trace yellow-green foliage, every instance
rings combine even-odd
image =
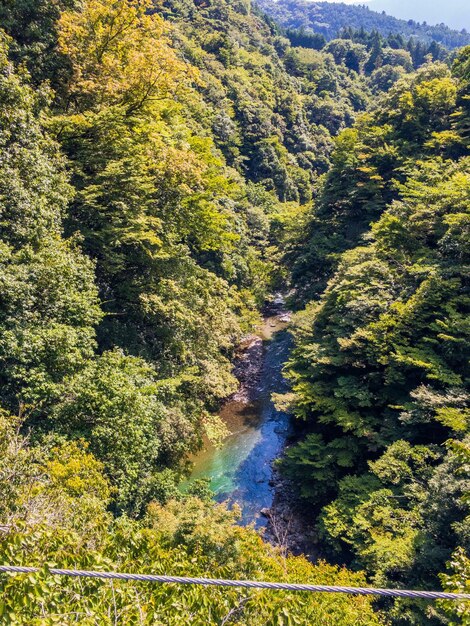
[[[184,500],[170,500],[164,507],[152,502],[143,521],[137,522],[124,517],[114,521],[106,511],[110,495],[109,486],[101,474],[102,465],[91,456],[84,445],[64,443],[47,448],[32,447],[17,432],[18,421],[2,415],[0,422],[0,485],[1,503],[0,560],[4,564],[38,566],[41,572],[28,575],[0,574],[0,619],[3,625],[45,626],[51,624],[156,624],[182,626],[188,623],[213,626],[225,623],[249,625],[312,624],[373,626],[380,623],[368,598],[285,592],[245,591],[237,589],[197,587],[54,577],[47,574],[47,568],[54,567],[191,576],[217,577],[360,586],[366,583],[363,575],[322,563],[313,566],[302,558],[285,557],[264,543],[256,531],[236,526],[237,513],[211,501],[189,496]]]

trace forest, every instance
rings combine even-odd
[[[367,4],[353,5],[342,2],[336,2],[332,3],[327,1],[313,2],[306,0],[259,0],[259,5],[282,25],[293,28],[309,30],[322,35],[328,40],[335,39],[343,29],[351,27],[356,30],[363,28],[367,32],[378,31],[381,35],[386,37],[391,34],[413,39],[427,45],[434,41],[450,49],[462,47],[470,44],[470,35],[465,28],[458,30],[451,29],[443,23],[434,25],[408,20],[399,19],[382,11],[374,11]]]
[[[470,48],[466,36],[447,29],[444,36],[418,41],[409,30],[355,24],[324,38],[290,23],[278,24],[247,0],[0,0],[0,562],[40,567],[38,574],[0,574],[0,622],[13,625],[106,624],[291,626],[447,625],[470,624],[470,602],[375,601],[368,596],[189,587],[50,577],[50,567],[361,586],[366,585],[470,593],[470,463],[469,352]],[[283,372],[291,388],[275,399],[293,414],[293,436],[275,467],[293,485],[321,549],[315,562],[267,543],[253,527],[239,525],[239,509],[215,501],[206,481],[181,487],[191,471],[191,457],[209,440],[217,446],[228,434],[219,412],[224,400],[238,389],[232,365],[241,341],[259,324],[266,299],[277,290],[290,295],[293,347]]]

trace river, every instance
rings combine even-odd
[[[223,405],[220,415],[231,433],[219,448],[209,444],[192,459],[194,464],[190,480],[207,478],[218,502],[226,501],[230,504],[236,503],[240,506],[243,524],[253,523],[257,529],[266,526],[267,520],[262,511],[271,507],[274,496],[272,463],[281,453],[290,429],[290,415],[276,409],[271,398],[272,392],[283,393],[288,387],[282,375],[282,368],[288,357],[291,340],[286,330],[290,315],[282,309],[282,300],[279,296],[276,301],[277,307],[264,320],[257,333],[248,340],[235,371],[241,382],[240,390]]]

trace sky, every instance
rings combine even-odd
[[[434,24],[443,22],[449,26],[458,30],[465,28],[470,31],[470,0],[341,0],[349,4],[366,4],[372,9],[378,11],[384,10],[390,15],[404,19],[413,19],[421,22],[426,21],[430,24]]]

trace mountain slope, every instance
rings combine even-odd
[[[415,0],[411,3],[407,0],[370,0],[370,8],[375,11],[384,11],[389,14],[399,18],[407,20],[412,19],[419,21],[425,21],[429,24],[439,24],[443,22],[452,28],[459,30],[463,28],[470,29],[470,15],[468,8],[462,0],[448,0],[444,3],[432,3],[427,0]],[[362,2],[357,2],[357,4],[362,4]]]
[[[335,39],[343,28],[351,27],[355,29],[363,28],[367,31],[378,30],[380,34],[386,36],[390,34],[400,34],[406,37],[414,37],[426,43],[435,41],[450,49],[461,47],[470,44],[470,34],[453,30],[444,25],[431,26],[418,23],[412,20],[406,21],[381,13],[373,11],[364,6],[355,6],[342,3],[316,2],[310,2],[303,0],[259,0],[260,7],[284,26],[290,28],[309,29],[322,34],[328,39]]]

